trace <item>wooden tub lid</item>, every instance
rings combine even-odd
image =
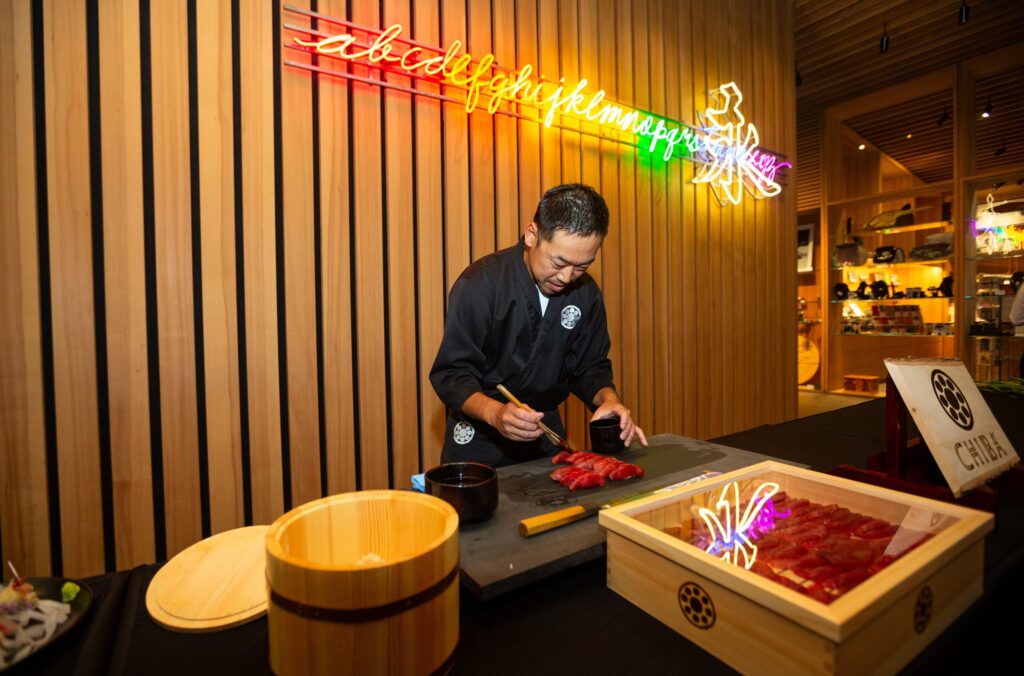
[[[155,622],[171,630],[196,633],[211,632],[236,626],[260,617],[267,612],[267,594],[265,572],[265,536],[270,526],[250,526],[223,532],[202,540],[175,556],[156,573],[146,592],[146,608]]]

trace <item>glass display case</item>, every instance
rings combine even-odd
[[[965,236],[965,265],[966,279],[964,304],[967,321],[966,333],[965,360],[976,382],[1003,381],[1020,376],[1020,366],[1024,345],[1024,327],[1015,327],[1011,313],[1016,295],[1024,286],[1024,174],[1011,174],[970,184],[967,193],[972,199]]]

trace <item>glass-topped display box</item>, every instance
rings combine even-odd
[[[993,527],[991,515],[773,462],[766,462],[697,484],[601,511],[600,522],[608,531],[608,586],[740,671],[893,672],[906,663],[982,593],[983,535]]]

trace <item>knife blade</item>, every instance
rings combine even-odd
[[[637,493],[614,499],[604,503],[590,502],[539,515],[521,520],[518,525],[519,534],[523,537],[531,537],[544,532],[578,521],[591,517],[599,513],[601,509],[619,505],[668,491],[686,485],[699,482],[720,474],[720,472],[710,471],[701,475],[657,489]]]

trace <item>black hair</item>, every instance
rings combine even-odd
[[[608,232],[609,212],[605,199],[593,188],[581,183],[558,185],[546,191],[540,200],[533,219],[537,226],[540,237],[547,241],[551,240],[557,230],[561,230],[577,236],[586,237],[597,235],[604,237]]]

